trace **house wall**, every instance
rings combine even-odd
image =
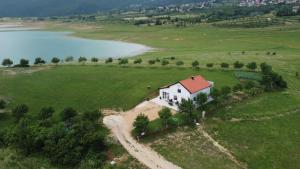
[[[176,100],[174,100],[174,96],[177,96],[177,100],[180,104],[182,100],[183,99],[188,100],[188,99],[192,100],[196,97],[201,93],[207,93],[205,94],[210,95],[211,89],[214,85],[213,82],[209,82],[211,83],[211,87],[207,88],[204,89],[192,94],[190,94],[188,90],[183,87],[180,83],[177,83],[167,88],[160,89],[159,94],[160,98],[163,99],[163,91],[169,94],[169,99],[172,99],[175,104]],[[181,93],[178,93],[178,89],[181,89]],[[164,99],[164,100],[168,101],[168,99]]]

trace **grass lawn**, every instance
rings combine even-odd
[[[0,96],[8,98],[11,102],[10,107],[22,103],[27,104],[30,108],[31,112],[38,112],[42,107],[49,106],[53,106],[58,112],[64,108],[70,106],[80,111],[91,110],[102,108],[113,108],[130,109],[143,100],[151,93],[156,92],[159,87],[175,82],[193,75],[201,74],[209,80],[214,81],[220,88],[224,85],[228,85],[232,86],[238,82],[232,71],[196,70],[189,68],[157,68],[106,66],[58,66],[50,69],[37,72],[30,74],[20,73],[16,75],[7,75],[3,73],[0,76]],[[151,86],[151,90],[147,89],[147,86]]]
[[[211,120],[207,121],[206,124],[207,129],[215,138],[232,151],[238,158],[240,160],[247,163],[249,169],[255,169],[259,168],[268,169],[294,169],[299,168],[300,164],[300,133],[299,131],[300,125],[299,121],[300,117],[300,110],[298,113],[292,114],[282,117],[269,120],[254,122],[234,122],[234,123]]]
[[[211,142],[207,141],[207,139],[202,136],[201,131],[186,128],[186,129],[180,128],[178,131],[166,134],[162,137],[155,137],[147,141],[153,149],[163,155],[167,159],[173,162],[184,169],[238,169],[239,167],[227,158],[222,154],[213,146]]]

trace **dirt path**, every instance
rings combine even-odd
[[[103,121],[106,126],[111,129],[111,130],[114,135],[128,152],[134,157],[142,163],[151,169],[181,169],[181,168],[168,161],[163,157],[149,147],[139,143],[131,136],[132,125],[134,120],[139,113],[142,113],[148,116],[151,121],[158,117],[157,113],[162,107],[152,102],[146,101],[137,106],[133,109],[126,112],[116,112],[104,110],[103,114],[114,114],[116,115],[111,115],[104,117]]]

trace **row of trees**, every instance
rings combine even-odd
[[[245,64],[241,62],[237,61],[233,63],[233,67],[236,69],[243,69],[241,68],[245,67],[250,70],[254,70],[253,71],[257,69],[257,64],[256,62],[252,62]],[[220,65],[221,68],[229,68],[230,66],[231,65],[225,62],[222,62]],[[193,61],[192,63],[192,67],[197,68],[195,67],[199,67],[200,64],[199,61],[195,60],[197,61]],[[207,68],[211,68],[215,66],[214,65],[213,63],[207,63],[206,66]]]
[[[79,164],[83,159],[87,158],[91,161],[88,168],[100,168],[106,158],[107,144],[105,140],[107,132],[105,128],[98,120],[102,115],[101,113],[97,111],[85,112],[80,114],[72,108],[66,108],[57,114],[59,118],[53,118],[55,111],[53,107],[44,107],[34,116],[29,113],[29,109],[27,105],[21,104],[12,109],[12,115],[15,121],[15,124],[13,128],[9,128],[0,131],[0,144],[3,146],[13,146],[22,152],[26,155],[37,153],[49,158],[53,164],[65,166],[74,166]]]

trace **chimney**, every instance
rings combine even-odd
[[[194,80],[196,78],[193,76],[191,76],[191,79]]]

